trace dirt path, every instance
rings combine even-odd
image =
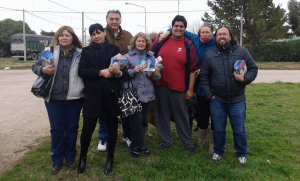
[[[0,175],[9,170],[25,155],[33,148],[35,148],[50,136],[48,118],[43,100],[35,97],[30,91],[30,89],[36,77],[29,69],[27,70],[10,70],[6,71],[0,70],[0,164]]]
[[[46,111],[43,100],[35,97],[30,91],[30,89],[36,77],[30,70],[8,70],[6,71],[0,70],[0,164],[0,176],[6,171],[12,169],[15,164],[25,155],[31,150],[41,144],[45,139],[50,138],[48,117]],[[294,82],[292,83],[300,82],[300,71],[290,71],[280,70],[276,71],[272,70],[260,70],[257,78],[254,83],[264,82],[269,83],[281,81],[282,82]]]

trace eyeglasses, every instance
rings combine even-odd
[[[229,35],[225,33],[224,33],[220,33],[216,35],[220,37],[222,36],[224,37],[227,36]]]

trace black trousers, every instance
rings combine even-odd
[[[100,119],[98,118],[90,118],[84,117],[83,120],[83,125],[80,142],[81,146],[81,152],[80,156],[86,156],[88,151],[89,146],[91,141],[91,138],[96,126],[97,122]],[[108,149],[107,150],[107,158],[112,159],[114,158],[114,153],[117,139],[118,129],[118,120],[116,116],[111,115],[107,115],[108,136],[108,140],[107,145]]]
[[[200,129],[207,129],[209,125],[210,112],[210,107],[209,103],[204,96],[198,96],[197,94],[197,98],[199,107],[199,114],[198,125]],[[213,132],[214,128],[213,125],[213,121],[211,118],[211,129]]]

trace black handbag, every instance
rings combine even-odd
[[[125,89],[123,80],[122,83],[123,90],[121,92],[121,96],[122,97],[118,98],[118,104],[120,108],[121,112],[121,118],[125,118],[129,116],[130,115],[136,114],[142,111],[142,105],[139,99],[138,98],[136,89],[133,86],[133,84],[131,80],[129,82],[128,80],[128,88]],[[130,87],[129,83],[131,83],[131,85]]]
[[[33,85],[31,89],[31,91],[35,96],[40,98],[44,98],[48,96],[49,96],[49,94],[52,82],[53,76],[53,75],[45,77],[44,78],[40,76],[37,78]]]
[[[50,75],[43,76],[45,77],[40,76],[36,79],[31,89],[31,91],[35,96],[40,98],[44,98],[48,96],[49,96],[49,94],[52,82],[53,77],[53,73],[52,75],[48,76]],[[52,55],[54,47],[50,47],[50,52]]]

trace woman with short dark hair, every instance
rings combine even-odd
[[[120,80],[128,76],[128,73],[126,69],[120,69],[120,65],[115,66],[111,64],[111,57],[117,55],[120,51],[118,47],[109,43],[105,36],[104,28],[99,24],[94,24],[89,27],[89,32],[91,36],[91,44],[83,49],[78,72],[79,76],[82,78],[85,86],[84,91],[85,99],[83,109],[83,125],[80,142],[81,144],[81,152],[78,167],[78,173],[83,173],[86,168],[87,154],[93,132],[94,132],[96,124],[98,120],[103,120],[103,116],[105,115],[107,119],[108,133],[108,148],[106,165],[104,171],[105,174],[109,174],[113,168],[114,153],[117,139],[118,121],[117,115],[118,117],[120,114],[120,109],[118,105],[118,97],[120,96],[121,84]]]

